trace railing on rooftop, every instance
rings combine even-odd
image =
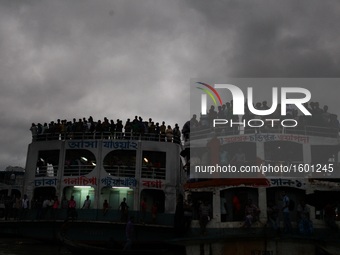
[[[126,177],[136,177],[136,172],[135,167],[131,166],[123,165],[102,165],[107,173],[113,176]],[[64,176],[81,176],[89,174],[93,170],[95,166],[91,165],[64,165]],[[166,179],[166,169],[158,167],[157,168],[153,167],[142,167],[141,176],[142,178],[157,179]],[[36,172],[35,177],[53,177],[57,176],[58,166],[54,166],[52,171],[48,171],[46,166],[37,168]]]
[[[339,138],[339,129],[335,128],[324,127],[318,126],[305,126],[303,127],[290,127],[282,128],[272,127],[268,127],[245,129],[242,130],[234,128],[215,128],[211,127],[195,129],[191,130],[190,135],[190,140],[200,139],[204,138],[211,137],[212,134],[216,134],[218,136],[233,136],[243,134],[268,133],[289,134],[293,134],[311,136],[327,137],[332,138]]]
[[[64,132],[66,133],[47,133],[32,135],[32,141],[40,141],[63,140],[85,140],[95,139],[118,140],[139,140],[148,141],[169,142],[181,144],[181,139],[178,137],[173,137],[169,138],[162,134],[152,134],[148,133],[140,134],[125,133],[123,132],[119,133],[117,132],[113,134],[109,132],[92,133],[90,132],[74,132],[70,133]]]

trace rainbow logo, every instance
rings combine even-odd
[[[202,90],[208,95],[209,95],[213,102],[214,102],[215,106],[217,106],[217,102],[216,99],[217,98],[221,106],[223,104],[221,98],[219,94],[216,90],[216,89],[211,86],[211,85],[201,82],[195,82],[202,85],[206,87],[208,88],[206,88],[196,87],[201,90]],[[216,96],[216,98],[214,97]],[[214,95],[215,93],[215,96]]]

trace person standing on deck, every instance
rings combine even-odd
[[[141,217],[140,222],[144,224],[146,219],[146,211],[147,209],[146,198],[144,197],[141,202],[140,207]]]
[[[170,125],[168,125],[166,130],[165,133],[167,142],[172,142],[173,136],[173,130]]]
[[[126,198],[123,198],[123,201],[121,202],[119,207],[118,210],[120,210],[121,214],[121,216],[120,220],[123,222],[127,222],[128,216],[128,208],[129,208],[126,202]]]
[[[247,204],[245,208],[245,219],[243,225],[240,227],[245,228],[250,228],[253,223],[259,219],[260,210],[259,209],[252,201],[253,200],[249,199]]]
[[[21,206],[21,199],[19,195],[18,194],[15,198],[15,200],[13,215],[14,220],[18,220],[19,218],[19,214]]]
[[[84,202],[82,209],[90,209],[91,201],[89,195],[87,195],[86,200]]]
[[[68,203],[68,217],[71,217],[72,221],[77,217],[76,206],[76,201],[74,200],[74,196],[71,196],[71,198]]]
[[[187,230],[188,230],[191,224],[191,223],[193,216],[193,205],[191,197],[191,195],[189,194],[184,202],[184,229]]]
[[[212,211],[211,206],[206,199],[200,206],[199,209],[199,222],[201,230],[201,232],[204,236],[206,233],[206,229],[207,223],[211,220],[212,216]]]
[[[8,220],[9,218],[12,214],[12,210],[14,201],[13,197],[9,196],[6,196],[4,200],[5,211],[4,215],[5,213],[5,220]]]
[[[21,215],[21,219],[24,219],[26,216],[28,212],[29,208],[29,200],[27,195],[25,194],[22,200],[21,211],[22,209]]]
[[[107,200],[105,198],[103,205],[103,216],[104,216],[108,213],[109,209],[109,205]]]
[[[152,206],[151,210],[152,218],[152,223],[155,224],[156,224],[157,220],[158,210],[158,203],[159,202],[155,201]]]
[[[219,138],[218,140],[216,133],[212,139],[208,141],[207,146],[209,154],[210,162],[211,165],[216,165],[220,164],[220,143]]]
[[[69,202],[64,194],[61,201],[61,208],[63,209],[67,209],[68,207],[68,202]]]
[[[234,194],[232,200],[233,216],[233,220],[236,221],[240,221],[242,217],[241,214],[241,204],[239,199],[238,194]]]
[[[178,124],[176,123],[174,128],[173,129],[173,142],[179,144],[181,143],[181,134]]]
[[[284,224],[284,232],[286,233],[290,233],[292,232],[292,228],[290,216],[290,212],[289,207],[290,199],[285,192],[286,191],[282,191],[281,195],[282,195],[283,206],[282,208]]]
[[[55,219],[57,218],[57,214],[59,207],[60,203],[58,197],[59,196],[55,196],[52,207],[52,218]]]
[[[164,121],[163,121],[161,126],[160,127],[160,139],[161,141],[165,141],[166,133],[166,126]]]

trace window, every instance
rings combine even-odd
[[[116,150],[109,152],[105,157],[103,162],[103,166],[106,171],[107,172],[111,175],[123,177],[135,177],[136,159],[136,151],[134,150]]]
[[[212,210],[213,206],[213,193],[211,192],[193,192],[192,191],[191,196],[193,207],[193,218],[194,220],[198,220],[199,218],[199,212],[201,204],[205,202],[209,205],[210,205]],[[213,212],[212,213],[213,215]]]
[[[147,151],[143,151],[142,160],[143,160],[142,165],[142,170],[141,177],[143,178],[162,179],[166,179],[166,153],[164,152]]]
[[[303,155],[302,144],[300,144],[293,142],[286,142],[281,141],[277,142],[267,142],[264,144],[265,154],[265,160],[269,161],[278,162],[302,162],[303,160]]]
[[[64,175],[67,176],[80,176],[89,174],[95,167],[96,165],[96,161],[95,157],[93,153],[87,150],[68,150],[67,149],[65,158]]]
[[[148,189],[143,189],[141,193],[141,196],[140,200],[141,202],[144,198],[145,199],[147,210],[147,211],[151,211],[153,206],[156,206],[157,208],[157,212],[160,213],[164,213],[165,207],[165,196],[164,191],[160,190]]]
[[[39,151],[36,167],[36,172],[35,176],[37,177],[44,176],[50,177],[57,176],[57,173],[59,161],[59,150],[50,150],[46,151]]]
[[[221,222],[236,221],[243,221],[245,216],[245,207],[250,199],[258,208],[258,192],[256,188],[241,187],[243,188],[231,188],[220,191],[220,199],[221,203],[220,206],[221,218]]]

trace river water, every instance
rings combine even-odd
[[[53,244],[46,244],[32,240],[28,239],[18,238],[0,238],[0,255],[37,255],[72,255],[65,247]]]

